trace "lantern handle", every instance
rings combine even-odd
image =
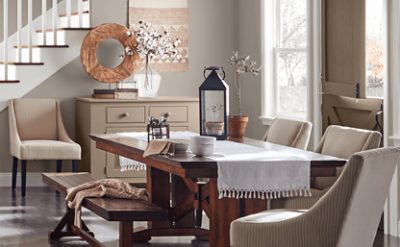
[[[203,73],[204,78],[206,78],[206,71],[210,70],[213,71],[222,70],[223,74],[222,80],[224,80],[226,76],[226,74],[223,68],[224,67],[212,66],[208,66],[210,67],[205,67]]]

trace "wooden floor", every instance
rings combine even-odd
[[[53,191],[47,188],[28,188],[27,193],[27,197],[24,201],[20,196],[19,191],[15,194],[11,193],[10,188],[0,188],[0,246],[28,246],[32,247],[55,246],[88,246],[86,243],[75,238],[67,238],[61,241],[48,243],[47,234],[50,229],[54,227],[63,214],[65,206],[65,202],[63,197],[58,195]],[[90,212],[84,211],[83,216],[91,229],[96,235],[98,239],[105,243],[106,247],[111,247],[118,246],[118,228],[117,223],[113,223],[107,222],[98,217],[94,216]],[[191,237],[167,237],[165,238],[155,238],[148,244],[135,244],[135,247],[149,246],[170,247],[182,247],[193,246],[204,247],[208,246],[208,242],[197,241],[193,241]],[[389,237],[378,234],[375,242],[374,247],[394,247],[400,246],[400,239]]]

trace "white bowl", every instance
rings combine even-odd
[[[190,142],[190,148],[193,154],[197,155],[198,156],[210,156],[214,154],[215,148],[216,139],[215,137],[203,136],[194,136],[196,137],[191,137]]]
[[[186,152],[188,150],[189,146],[189,141],[184,139],[171,139],[169,140],[175,143],[175,152]]]

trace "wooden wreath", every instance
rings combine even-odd
[[[137,42],[134,34],[130,33],[129,29],[122,25],[111,23],[106,23],[98,26],[89,32],[84,39],[81,49],[81,61],[86,72],[94,79],[101,82],[110,83],[115,83],[125,79],[132,75],[135,70],[139,56],[136,49]],[[100,44],[104,39],[116,39],[123,45],[125,52],[123,60],[117,67],[111,69],[100,64],[96,56],[96,50]],[[117,56],[121,54],[116,54]]]

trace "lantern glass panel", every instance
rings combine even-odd
[[[224,113],[225,107],[225,101],[224,97],[225,91],[202,91],[203,112],[203,133],[210,135],[220,136],[226,134],[224,133],[225,111]]]

